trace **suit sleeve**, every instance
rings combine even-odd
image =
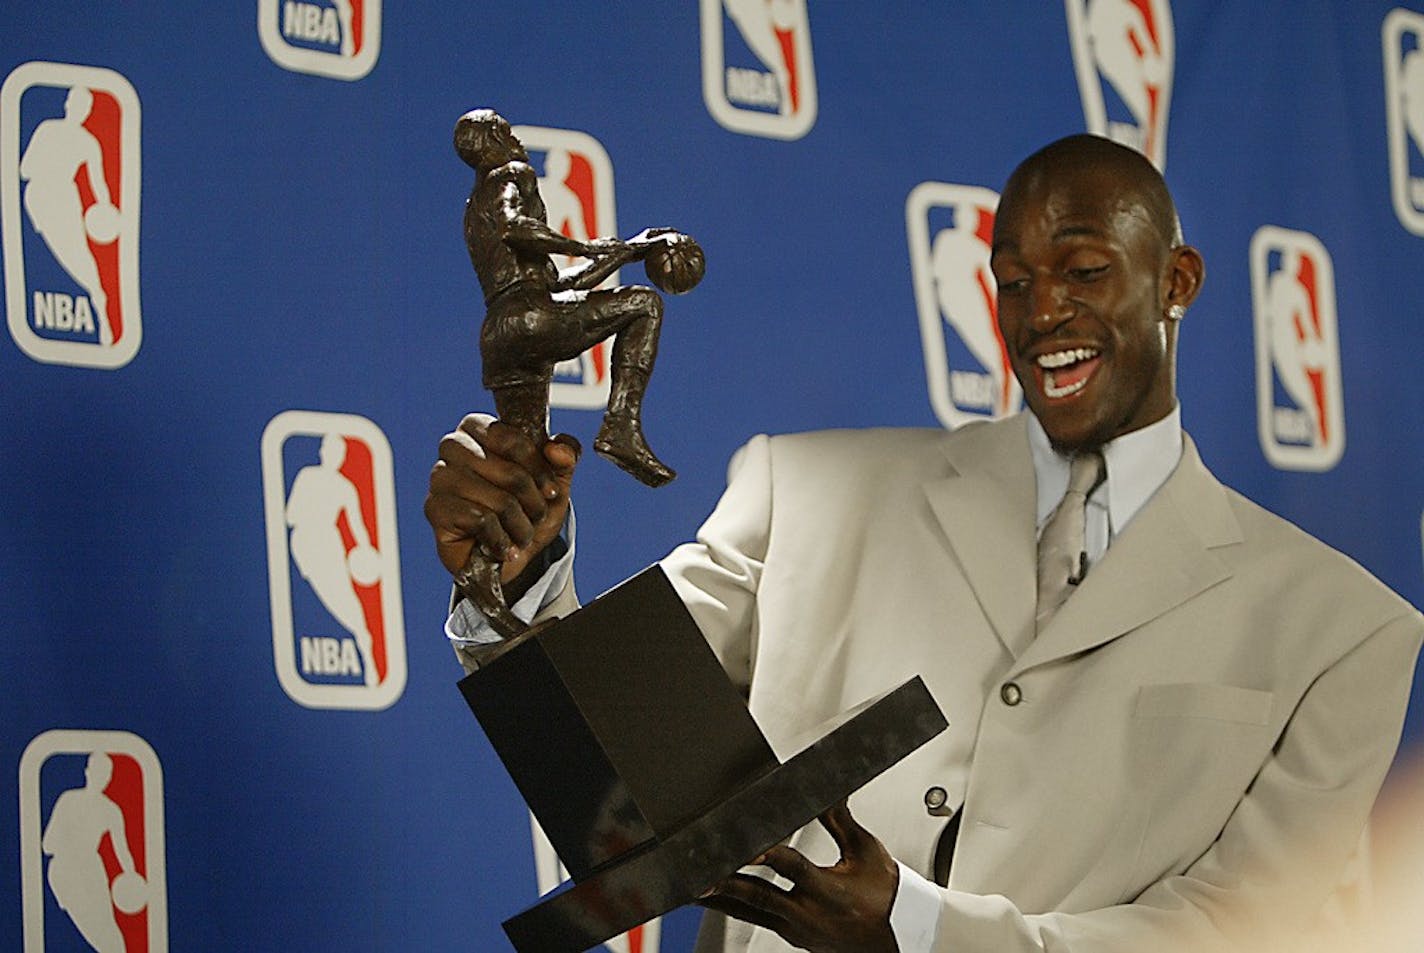
[[[1420,618],[1412,611],[1380,627],[1320,674],[1302,698],[1278,742],[1213,844],[1183,872],[1159,878],[1128,904],[1077,913],[1024,914],[1003,897],[944,890],[935,953],[1133,953],[1163,951],[1300,949],[1289,942],[1289,933],[1313,926],[1345,868],[1397,747],[1421,636]]]
[[[729,463],[728,486],[715,509],[698,532],[695,541],[678,547],[660,563],[731,679],[745,695],[750,685],[757,634],[757,592],[770,538],[772,495],[770,438],[760,434],[741,448]]]

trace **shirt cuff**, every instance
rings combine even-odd
[[[576,525],[572,507],[570,507],[560,537],[567,546],[563,554],[552,561],[543,574],[510,609],[517,618],[528,623],[561,592],[571,576],[575,547]],[[472,648],[501,642],[502,638],[493,628],[483,614],[467,600],[459,596],[457,590],[445,627],[446,637],[458,648]]]
[[[936,937],[941,906],[941,899],[938,887],[897,860],[899,871],[899,883],[890,913],[890,924],[900,953],[930,953]]]

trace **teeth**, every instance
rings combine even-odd
[[[1083,378],[1073,383],[1068,384],[1061,387],[1055,386],[1053,375],[1049,373],[1044,375],[1044,391],[1046,396],[1050,398],[1058,398],[1070,395],[1080,390],[1086,385],[1088,378]]]
[[[1041,355],[1037,357],[1036,362],[1041,368],[1052,369],[1064,367],[1097,356],[1099,352],[1095,349],[1089,348],[1076,348]]]

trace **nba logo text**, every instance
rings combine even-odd
[[[370,420],[354,415],[287,410],[271,420],[262,436],[261,449],[275,669],[281,686],[294,701],[306,707],[379,710],[399,699],[407,680],[391,450],[383,433]]]
[[[550,840],[537,821],[531,813],[530,818],[538,891],[541,897],[548,894],[570,877],[560,861]],[[609,953],[658,953],[660,944],[661,920],[656,918],[604,943],[602,948]]]
[[[998,325],[996,288],[989,261],[994,219],[999,197],[992,189],[927,181],[914,188],[906,201],[906,222],[913,280],[931,403],[940,422],[951,429],[970,420],[1004,416],[1019,410],[1022,393],[1011,368]]]
[[[1401,224],[1410,232],[1424,237],[1424,14],[1396,8],[1385,17],[1382,30],[1391,184],[1393,204]]]
[[[122,953],[166,953],[168,938],[162,772],[152,747],[134,734],[118,731],[50,730],[33,739],[22,754],[19,770],[24,953],[95,950]]]
[[[1168,0],[1065,0],[1074,61],[1088,131],[1114,139],[1143,153],[1160,169],[1165,167],[1167,122],[1174,70],[1174,29]]]
[[[810,31],[805,0],[701,0],[701,27],[704,100],[711,115],[721,126],[735,132],[789,140],[803,138],[815,122],[818,104]]]
[[[613,167],[605,149],[595,137],[579,131],[518,125],[512,131],[526,149],[538,179],[538,187],[551,229],[578,241],[617,234]],[[571,409],[600,409],[606,405],[610,391],[611,341],[603,341],[583,353],[579,358],[557,364],[550,392],[550,406]],[[573,266],[579,259],[556,255],[554,261],[561,270]],[[619,272],[614,272],[599,287],[612,287],[619,284]]]
[[[12,337],[23,352],[39,362],[108,369],[120,368],[136,356],[142,337],[139,296],[140,104],[128,80],[109,69],[32,61],[15,68],[0,89],[0,241],[3,245],[7,322]]]
[[[349,81],[359,80],[371,72],[379,55],[381,32],[381,0],[258,0],[258,29],[262,46],[272,60],[284,69]]]
[[[1267,225],[1257,230],[1250,245],[1257,379],[1258,431],[1264,454],[1273,467],[1292,470],[1323,471],[1332,468],[1344,453],[1345,433],[1333,266],[1326,248],[1312,234]]]

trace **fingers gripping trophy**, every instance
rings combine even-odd
[[[597,238],[582,242],[551,229],[528,155],[505,119],[487,108],[467,112],[457,123],[454,138],[457,153],[477,174],[464,216],[465,242],[484,295],[486,311],[480,333],[483,385],[492,392],[498,417],[541,445],[548,440],[549,393],[554,367],[613,335],[610,397],[594,449],[648,486],[664,485],[676,476],[649,447],[642,431],[642,400],[653,368],[664,304],[656,289],[641,286],[597,287],[623,265],[642,260],[649,281],[664,293],[681,294],[693,289],[706,271],[702,249],[691,237],[667,228],[648,229],[629,239]],[[510,640],[528,629],[506,606],[500,582],[501,562],[477,547],[455,581],[501,636]],[[555,254],[579,257],[583,262],[561,272],[550,258]]]

